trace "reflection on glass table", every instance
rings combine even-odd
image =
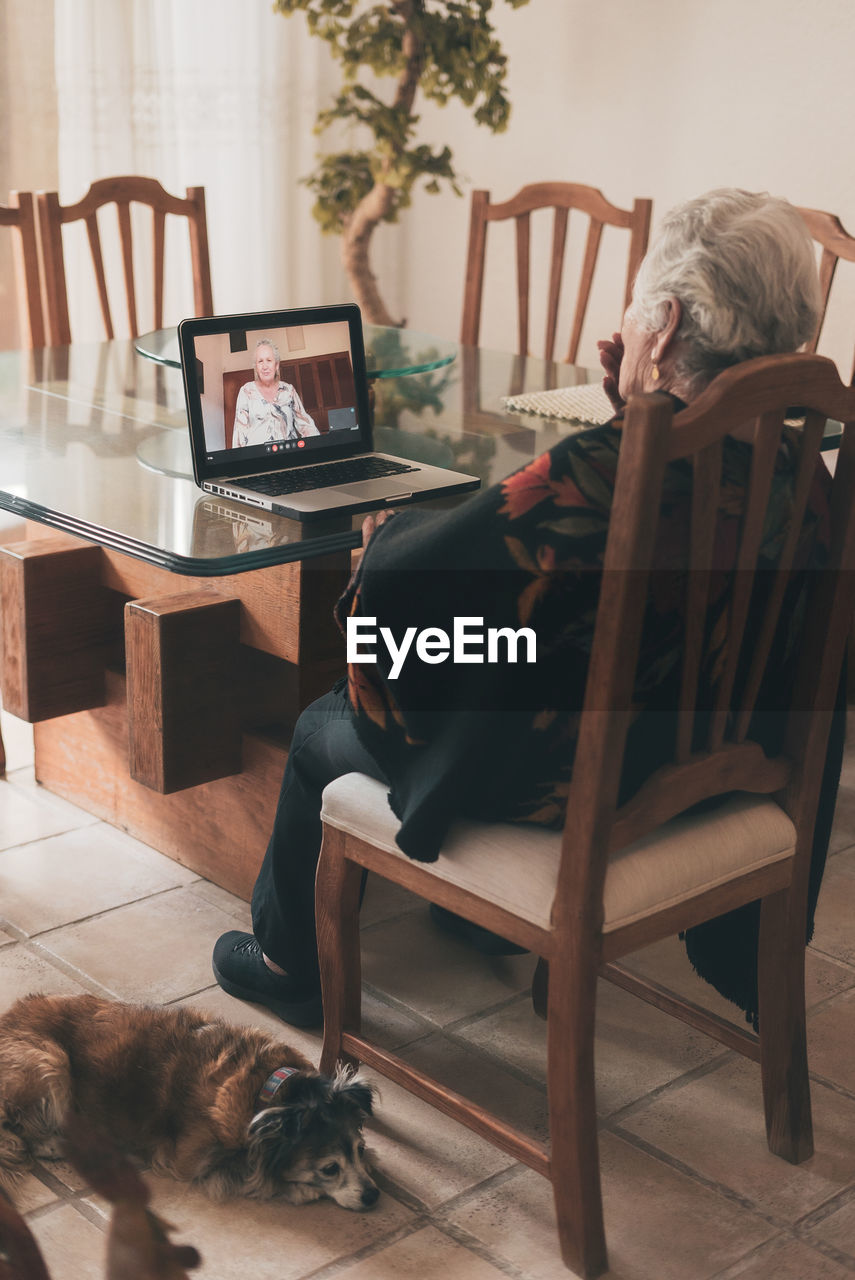
[[[392,378],[439,369],[455,361],[458,350],[456,343],[413,331],[365,324],[364,331],[367,371],[369,379]],[[134,341],[135,350],[146,358],[162,365],[180,369],[180,357],[176,328],[166,328],[143,335]]]

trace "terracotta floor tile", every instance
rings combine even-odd
[[[368,876],[365,893],[360,912],[361,924],[363,928],[400,915],[407,912],[419,912],[427,914],[428,908],[424,900],[378,875],[374,874]]]
[[[773,1231],[762,1219],[691,1180],[611,1134],[602,1135],[601,1158],[607,1243],[613,1280],[707,1280],[770,1237]],[[551,1185],[535,1172],[526,1170],[491,1187],[447,1211],[448,1220],[476,1237],[489,1251],[490,1256],[519,1268],[528,1280],[554,1280],[567,1273],[561,1265]]]
[[[382,1196],[375,1210],[365,1213],[350,1212],[326,1200],[298,1207],[282,1202],[239,1199],[217,1204],[196,1189],[161,1178],[146,1177],[153,1190],[153,1208],[176,1227],[174,1239],[196,1246],[202,1256],[202,1266],[192,1273],[194,1280],[268,1280],[296,1280],[396,1233],[412,1219],[410,1211],[389,1196]]]
[[[661,941],[627,957],[621,963],[741,1027],[746,1025],[740,1010],[732,1003],[720,996],[710,984],[699,978],[692,968],[681,941],[676,936]],[[818,923],[814,945],[808,948],[806,959],[806,999],[808,1008],[836,992],[855,986],[855,967],[849,969],[822,952],[823,931]]]
[[[855,1103],[814,1082],[812,1087],[815,1151],[813,1158],[796,1167],[771,1154],[766,1146],[759,1068],[743,1059],[730,1062],[683,1087],[670,1090],[622,1122],[622,1128],[681,1161],[706,1178],[739,1193],[764,1212],[787,1224],[805,1215],[837,1193],[855,1183]]]
[[[232,924],[228,927],[248,931],[252,930],[250,905],[242,899],[222,888],[204,879],[196,879],[190,887],[192,892],[223,911],[232,918]]]
[[[808,1041],[809,1063],[811,1071],[855,1094],[855,1058],[852,1047],[855,1042],[855,993],[848,993],[836,999],[810,1019],[808,1025]]]
[[[0,722],[7,760],[7,767],[10,771],[26,768],[32,765],[34,753],[33,744],[33,730],[32,725],[0,709]]]
[[[828,851],[835,853],[840,850],[855,845],[855,768],[848,760],[843,771],[836,804],[833,828]]]
[[[65,1204],[49,1213],[29,1220],[28,1224],[38,1244],[53,1280],[103,1280],[106,1239],[104,1232],[89,1221],[73,1205]]]
[[[336,1274],[346,1280],[498,1280],[504,1273],[485,1260],[432,1227],[427,1227],[352,1265],[345,1267]]]
[[[79,994],[84,990],[83,986],[54,966],[35,949],[23,944],[13,943],[0,947],[0,1012],[4,1011],[16,1000],[26,995],[36,992],[67,995]]]
[[[783,1237],[761,1248],[750,1258],[730,1269],[716,1280],[801,1280],[851,1280],[852,1272],[851,1268],[823,1254],[803,1241]]]
[[[0,900],[4,917],[30,936],[187,883],[194,876],[183,867],[131,837],[103,823],[98,823],[0,852]]]
[[[19,845],[25,845],[69,830],[74,827],[90,827],[96,825],[95,819],[70,805],[43,803],[41,797],[10,781],[0,779],[0,850],[8,851]]]
[[[427,1207],[434,1207],[514,1164],[512,1159],[459,1124],[393,1083],[368,1070],[364,1076],[376,1084],[378,1092],[370,1128],[369,1146],[373,1153],[381,1180],[386,1179]]]
[[[448,939],[433,926],[427,914],[415,913],[405,919],[383,924],[363,932],[363,980],[404,1003],[430,1021],[443,1025],[500,1002],[530,987],[535,961],[531,956],[489,958],[481,955],[468,946]]]
[[[595,1049],[598,1113],[606,1116],[723,1052],[721,1047],[710,1039],[604,981],[599,984]],[[545,1084],[546,1076],[546,1023],[535,1015],[528,996],[515,1003],[458,1031],[458,1035]]]
[[[506,1068],[501,1062],[442,1034],[436,1034],[402,1051],[400,1057],[485,1108],[493,1107],[500,1117],[540,1141],[546,1141],[548,1134],[547,1099],[544,1085],[528,1084]]]
[[[121,999],[157,1002],[171,1001],[211,986],[211,950],[218,935],[233,926],[232,918],[188,888],[179,888],[117,909],[81,923],[67,925],[41,937],[43,947],[88,974]]]
[[[855,931],[852,927],[852,922],[855,917],[855,849],[829,859],[820,893],[816,915],[813,947],[817,952],[855,966]]]
[[[855,1263],[855,1199],[853,1199],[810,1230],[807,1234],[810,1239],[830,1246],[839,1251]]]

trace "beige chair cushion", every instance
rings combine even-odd
[[[677,818],[613,856],[607,872],[604,898],[606,931],[617,929],[745,873],[792,857],[797,833],[790,819],[773,800],[739,793],[711,812]],[[419,864],[433,874],[542,927],[548,927],[560,856],[560,833],[530,825],[459,821],[453,826],[436,863]],[[387,789],[382,783],[356,772],[333,781],[323,792],[323,821],[405,860],[394,841],[399,824],[388,803]]]

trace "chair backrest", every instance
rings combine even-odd
[[[572,363],[576,360],[604,225],[628,229],[630,235],[624,306],[629,304],[634,279],[647,247],[652,208],[650,199],[636,199],[630,211],[611,204],[598,189],[580,184],[555,182],[526,185],[507,202],[492,204],[488,191],[480,190],[472,192],[469,238],[460,343],[476,346],[479,339],[488,223],[513,218],[516,223],[517,294],[518,306],[518,354],[529,355],[530,221],[533,210],[553,208],[554,212],[546,322],[545,359],[553,360],[569,214],[574,209],[588,215],[589,221],[576,305],[566,361]],[[619,327],[620,316],[615,316],[615,327]]]
[[[122,176],[95,181],[81,200],[71,205],[60,205],[57,192],[40,192],[37,197],[44,259],[47,306],[51,345],[67,345],[71,339],[62,234],[62,226],[77,220],[85,222],[106,336],[112,339],[114,332],[97,213],[106,204],[116,204],[130,336],[139,335],[134,268],[130,204],[148,205],[152,210],[153,228],[152,280],[153,294],[153,328],[161,328],[163,324],[164,244],[165,220],[167,213],[188,218],[190,241],[195,315],[211,315],[213,310],[204,187],[187,187],[186,198],[170,195],[156,179],[136,176]]]
[[[837,216],[827,212],[806,208],[798,209],[812,237],[821,246],[819,272],[822,302],[820,315],[816,331],[806,350],[812,353],[816,351],[825,319],[832,285],[838,261],[842,258],[846,261],[855,262],[855,237],[848,233]],[[855,385],[855,364],[854,360],[850,381]]]
[[[39,278],[39,263],[35,224],[35,209],[33,195],[29,192],[11,191],[9,198],[9,207],[0,206],[0,226],[16,227],[19,233],[16,239],[16,268],[18,279],[18,297],[27,309],[27,335],[30,345],[35,348],[44,346],[46,341]]]
[[[554,908],[558,915],[583,902],[592,921],[600,914],[607,856],[703,800],[736,790],[779,795],[799,831],[812,829],[839,674],[855,601],[855,390],[844,386],[831,360],[802,354],[761,358],[723,372],[693,406],[673,418],[672,404],[663,396],[632,397],[627,407],[609,530],[599,607],[567,810],[561,872]],[[680,581],[685,632],[673,754],[621,808],[617,807],[628,727],[639,707],[633,705],[639,648],[653,560],[666,465],[681,458],[692,465],[687,564],[668,584]],[[810,595],[781,753],[770,758],[753,737],[752,715],[789,585],[827,417],[845,423],[832,489],[830,571],[809,574]],[[804,419],[803,442],[777,568],[756,573],[783,424],[796,405]],[[721,493],[724,438],[740,426],[753,438],[750,479],[733,546],[722,562]],[[731,575],[725,609],[714,644],[721,661],[713,685],[702,691],[708,611],[724,572]],[[797,882],[806,895],[810,848],[800,848]]]

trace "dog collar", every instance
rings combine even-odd
[[[285,1080],[291,1076],[298,1073],[298,1069],[286,1067],[280,1067],[273,1072],[265,1082],[260,1091],[259,1096],[259,1102],[263,1104],[269,1103]]]

